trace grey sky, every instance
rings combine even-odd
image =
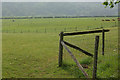
[[[106,0],[104,0],[0,0],[3,2],[102,2]]]

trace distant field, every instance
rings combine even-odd
[[[99,28],[105,27],[103,28],[113,27],[117,26],[117,22],[118,24],[117,19],[116,17],[108,17],[104,18],[104,17],[97,18],[93,17],[95,18],[50,18],[36,19],[3,19],[3,32],[7,32],[12,33],[16,32],[17,33],[22,33],[22,32],[26,33],[30,32],[34,33],[32,32],[37,33],[35,32],[44,33],[54,33],[62,31],[80,31]],[[107,19],[112,20],[110,21],[102,21],[102,19]],[[111,19],[115,19],[116,21],[112,21],[113,20]],[[12,21],[14,20],[14,22]]]
[[[102,43],[101,38],[101,34],[93,34],[85,35],[73,36],[65,37],[64,39],[69,42],[78,46],[83,49],[87,50],[93,54],[94,52],[94,45],[95,35],[99,35],[100,37],[99,51],[98,60],[98,68],[97,77],[102,78],[108,78],[112,77],[116,78],[118,75],[118,45],[118,30],[117,26],[118,26],[117,18],[113,17],[109,18],[110,17],[103,18],[105,17],[102,17],[98,18],[65,18],[45,19],[13,19],[3,19],[2,23],[3,27],[2,26],[3,36],[2,45],[3,65],[2,63],[3,69],[3,73],[2,71],[3,78],[9,78],[13,77],[18,78],[83,78],[84,76],[80,70],[78,68],[74,62],[71,57],[67,52],[68,51],[64,50],[63,65],[60,69],[58,66],[58,61],[59,41],[59,32],[63,31],[66,32],[80,31],[91,30],[102,29],[102,28],[106,29],[110,29],[110,32],[106,33],[105,44],[105,54],[103,57],[101,54],[101,50],[102,50],[101,46]],[[89,67],[84,69],[89,75],[89,77],[92,77],[92,73],[93,67],[92,68],[93,62],[93,58],[87,56],[82,53],[70,48],[73,53],[77,58],[80,63],[88,66]],[[110,19],[111,21],[102,21],[102,19]],[[117,21],[112,21],[113,18]]]

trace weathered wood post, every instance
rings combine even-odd
[[[98,52],[99,40],[99,36],[96,36],[95,39],[95,46],[94,59],[93,72],[93,79],[95,80],[97,75],[97,64]]]
[[[104,45],[105,47],[104,43],[105,33],[103,28],[102,33],[102,55],[104,55]]]
[[[60,36],[59,45],[59,60],[58,64],[59,62],[59,67],[62,66],[62,62],[63,52],[63,44],[62,46],[61,41],[63,41],[63,32],[62,32],[58,35]]]

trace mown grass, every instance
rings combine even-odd
[[[117,77],[118,65],[118,42],[117,27],[113,24],[116,23],[112,21],[108,22],[103,22],[100,20],[104,18],[80,18],[74,19],[70,18],[66,19],[62,18],[63,19],[41,19],[19,20],[15,20],[15,23],[10,20],[3,20],[3,37],[2,41],[3,62],[2,67],[3,65],[3,70],[2,74],[3,78],[8,78],[12,77],[19,78],[84,78],[84,76],[80,70],[78,68],[67,51],[64,48],[63,59],[63,65],[62,67],[58,67],[58,61],[59,41],[59,32],[64,30],[66,28],[66,32],[72,31],[76,31],[75,28],[77,25],[77,31],[92,30],[96,28],[100,28],[101,27],[101,23],[103,24],[105,29],[110,29],[110,32],[106,33],[105,36],[106,36],[105,41],[105,55],[103,56],[101,50],[102,52],[102,46],[101,48],[102,43],[101,38],[102,34],[93,34],[74,36],[64,37],[64,40],[76,45],[85,50],[86,50],[91,53],[94,54],[94,46],[95,36],[98,35],[100,36],[99,52],[98,59],[98,64],[97,77],[102,78],[104,78]],[[89,77],[92,77],[93,63],[93,58],[90,57],[78,51],[71,48],[70,49],[76,57],[81,64],[85,64],[89,68],[84,68],[85,70],[89,75]],[[44,28],[46,28],[46,33],[44,32]],[[92,26],[89,29],[88,26]],[[29,32],[25,32],[25,31],[29,30]],[[23,31],[21,34],[21,30]],[[38,32],[35,31],[38,30]]]

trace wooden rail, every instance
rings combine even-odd
[[[90,31],[78,32],[68,33],[64,33],[63,36],[67,36],[74,35],[86,34],[95,33],[99,33],[103,32],[103,31],[103,30],[94,30],[95,31]],[[110,31],[106,29],[105,31],[104,29],[104,32],[106,32]]]

